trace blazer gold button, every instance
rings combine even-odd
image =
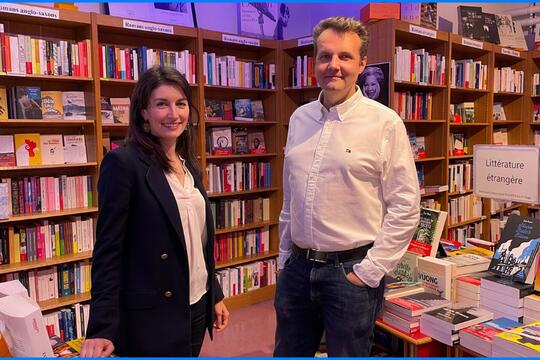
[[[168,255],[167,253],[163,253],[162,255],[161,253],[160,259],[162,260],[166,260],[168,259]]]
[[[164,294],[165,297],[168,298],[172,297],[172,292],[170,291],[165,291]]]

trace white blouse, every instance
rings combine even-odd
[[[175,173],[165,173],[166,178],[173,193],[176,200],[184,234],[188,261],[190,285],[189,289],[190,293],[190,304],[193,304],[200,300],[207,291],[207,282],[208,276],[204,256],[204,248],[207,242],[206,219],[206,209],[204,199],[200,192],[195,186],[193,177],[185,165],[185,161],[182,160],[185,175],[183,187]]]

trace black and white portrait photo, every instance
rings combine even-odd
[[[357,82],[364,96],[377,101],[387,106],[390,106],[389,99],[389,75],[390,63],[384,63],[372,64],[368,65],[360,75]]]

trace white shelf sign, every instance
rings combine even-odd
[[[302,46],[311,45],[313,44],[313,38],[311,37],[304,37],[306,38],[302,38],[298,39],[297,44],[298,47]]]
[[[483,49],[483,43],[480,41],[478,41],[466,38],[462,38],[462,45],[463,45],[479,49]]]
[[[412,33],[423,36],[432,38],[436,38],[437,34],[436,30],[424,28],[422,27],[410,24],[409,27],[409,32]]]
[[[540,202],[539,179],[540,147],[524,145],[513,145],[509,146],[491,145],[474,145],[473,175],[474,173],[473,184],[474,194],[482,197],[520,202],[525,203],[535,204]]]
[[[129,29],[139,30],[144,31],[160,33],[172,34],[174,33],[173,26],[167,25],[138,21],[123,19],[123,27]]]
[[[501,52],[504,54],[516,57],[520,57],[520,53],[518,51],[511,49],[506,48],[502,48]]]
[[[260,40],[258,39],[244,37],[231,35],[223,34],[222,37],[222,41],[225,42],[234,43],[244,45],[256,46],[259,47],[260,45]]]
[[[30,6],[20,4],[8,3],[0,3],[0,12],[7,13],[37,17],[47,18],[52,19],[59,19],[59,11],[57,10],[45,8]]]

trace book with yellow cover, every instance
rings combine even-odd
[[[4,86],[0,86],[0,121],[3,121],[8,120],[8,113],[7,94],[6,87]]]
[[[62,92],[60,91],[41,91],[42,101],[42,111],[43,119],[62,119],[64,115],[63,116],[64,111],[63,107]]]
[[[453,251],[447,253],[448,256],[454,256],[464,254],[470,254],[491,258],[493,255],[493,251],[483,248],[476,246],[472,246],[470,247],[469,247]]]
[[[514,329],[497,334],[493,339],[494,345],[504,346],[507,350],[511,351],[517,355],[540,357],[540,321],[539,321],[515,328]]]
[[[16,157],[17,166],[24,166],[41,165],[42,163],[41,151],[40,142],[40,134],[34,133],[29,134],[14,134],[15,141]]]

